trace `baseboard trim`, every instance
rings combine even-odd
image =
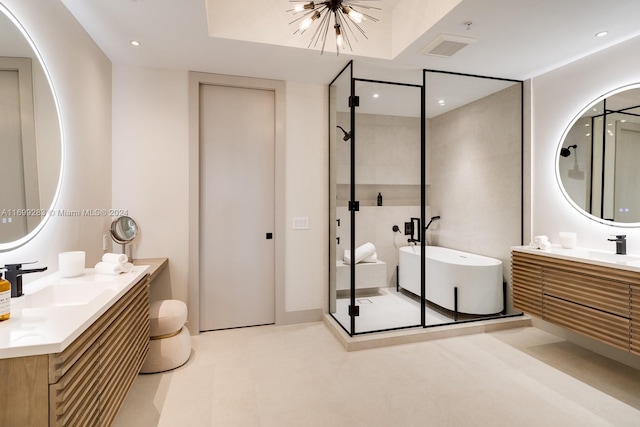
[[[295,324],[315,322],[322,321],[322,309],[313,309],[309,310],[304,310],[298,311],[286,312],[280,317],[276,323],[277,326],[282,326]]]

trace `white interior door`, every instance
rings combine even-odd
[[[210,85],[201,85],[200,94],[200,300],[200,327],[202,331],[275,323],[275,249],[273,232],[275,225],[274,187],[275,173],[274,165],[275,149],[275,95],[274,91]]]

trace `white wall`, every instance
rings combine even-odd
[[[615,244],[606,240],[612,234],[626,234],[628,238],[627,248],[629,253],[640,253],[640,229],[615,227],[594,222],[578,212],[567,202],[559,188],[555,175],[556,151],[565,128],[583,108],[600,96],[617,87],[640,81],[640,56],[636,55],[640,47],[640,38],[636,38],[532,79],[532,182],[531,186],[532,198],[532,235],[547,234],[554,243],[558,243],[558,231],[574,231],[578,233],[578,245],[602,250],[615,251]]]
[[[328,157],[328,126],[327,122],[328,100],[328,91],[325,85],[286,82],[286,138],[285,181],[286,219],[287,223],[285,241],[285,310],[291,312],[323,308],[323,300],[328,297],[322,293],[323,286],[328,279]],[[293,217],[309,217],[309,230],[292,230]]]
[[[152,300],[171,298],[187,301],[188,235],[188,95],[187,90],[188,72],[153,69],[116,64],[113,68],[113,160],[112,183],[113,188],[112,203],[114,208],[124,210],[138,223],[140,234],[131,245],[133,258],[169,257],[169,269],[155,281],[151,291]],[[114,251],[121,252],[120,245],[116,245]]]
[[[602,95],[617,87],[640,81],[640,56],[636,55],[640,48],[640,38],[636,38],[532,79],[531,192],[531,235],[548,234],[553,243],[558,243],[558,231],[574,231],[578,233],[578,246],[615,252],[615,244],[606,240],[612,234],[626,234],[628,238],[627,248],[629,253],[640,253],[640,229],[615,227],[594,222],[574,209],[563,196],[556,181],[555,170],[557,148],[565,128],[583,108]],[[639,358],[563,328],[558,327],[534,318],[534,325],[547,330],[594,351],[636,367],[640,366]]]
[[[188,203],[189,185],[188,72],[115,65],[113,75],[113,207],[126,209],[139,224],[141,236],[135,243],[133,254],[136,258],[169,257],[169,274],[164,273],[152,287],[152,299],[174,298],[188,301],[188,238],[189,228]],[[324,85],[300,84],[289,81],[286,86],[285,209],[286,220],[285,243],[285,311],[290,312],[318,310],[318,320],[323,301],[322,286],[326,278],[326,214],[327,160],[326,89]],[[310,230],[292,230],[293,217],[309,217]]]
[[[111,63],[62,4],[57,1],[0,0],[21,22],[36,44],[51,75],[61,110],[65,145],[62,190],[55,210],[109,209],[111,204]],[[97,262],[102,253],[101,236],[108,228],[110,218],[103,216],[64,217],[55,215],[34,239],[17,249],[0,254],[0,265],[13,262],[38,261],[38,266],[46,266],[53,271],[57,270],[57,253],[69,250],[87,250],[87,265],[91,266]],[[25,283],[38,278],[40,274],[25,275]]]

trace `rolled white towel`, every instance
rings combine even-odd
[[[377,261],[377,252],[374,252],[372,255],[366,258],[361,261],[363,263],[376,263]]]
[[[549,240],[548,236],[544,235],[537,235],[539,236],[534,236],[534,243],[538,244],[538,245],[543,242],[548,242]]]
[[[531,241],[529,244],[529,247],[532,249],[539,249],[539,244],[534,242],[535,241]]]
[[[365,259],[370,257],[377,252],[376,251],[375,247],[372,243],[368,242],[356,248],[355,252],[355,256],[353,258],[353,262],[356,264],[363,261]],[[350,264],[352,260],[351,261],[350,251],[348,254],[346,249],[345,251],[343,261],[346,264]]]
[[[132,271],[134,267],[135,266],[131,263],[127,262],[127,263],[122,264],[123,269],[123,273],[128,273]]]
[[[106,263],[115,264],[123,264],[128,262],[128,259],[127,255],[123,254],[109,253],[105,253],[102,257],[102,262]]]
[[[103,262],[98,262],[95,266],[95,272],[98,274],[105,274],[116,275],[122,273],[124,268],[122,264],[118,264]]]
[[[374,253],[374,254],[362,260],[361,263],[376,263],[377,261],[377,253]],[[350,249],[349,251],[348,249],[344,251],[344,257],[343,261],[345,264],[349,264],[350,257]]]
[[[551,248],[552,245],[551,242],[548,241],[544,241],[539,244],[539,249],[543,250],[547,250]]]

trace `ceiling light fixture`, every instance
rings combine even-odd
[[[298,23],[298,28],[294,33],[303,34],[315,21],[319,21],[319,25],[314,32],[308,47],[317,46],[321,41],[321,55],[324,52],[332,14],[333,16],[333,26],[336,38],[336,54],[347,46],[353,51],[350,37],[358,42],[353,26],[366,38],[366,34],[360,25],[364,19],[378,22],[378,19],[356,9],[371,9],[382,10],[379,8],[362,4],[361,1],[379,1],[377,0],[362,0],[358,1],[342,0],[331,0],[320,2],[299,2],[291,9],[287,11],[299,16],[289,24]]]
[[[603,37],[607,35],[608,33],[608,31],[603,31],[596,33],[595,36],[598,37]]]
[[[140,46],[140,42],[136,40],[131,40],[130,43],[131,45],[136,47],[139,46]]]

